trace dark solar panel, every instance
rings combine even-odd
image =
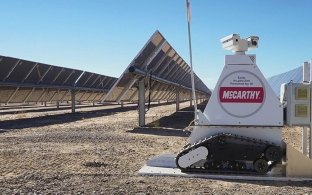
[[[104,87],[107,89],[111,89],[116,82],[117,80],[117,78],[110,77],[108,81]]]
[[[44,75],[48,70],[50,66],[51,65],[42,64],[38,63],[37,65],[24,81],[24,83],[33,83],[37,84]]]
[[[134,59],[133,64],[134,66],[139,68],[143,68],[145,60],[147,60],[147,59],[151,53],[152,52],[153,52],[156,47],[153,43],[150,42],[143,51],[143,52],[140,53],[137,58]]]
[[[109,77],[103,76],[101,76],[98,82],[94,84],[95,88],[102,89],[106,89],[104,87],[106,83],[107,81],[108,83]]]
[[[84,87],[89,88],[95,88],[96,84],[98,84],[98,82],[100,82],[101,75],[97,74],[93,74],[89,80],[85,83]]]
[[[5,81],[9,75],[10,72],[19,61],[18,59],[14,58],[1,56],[0,67],[0,81]]]
[[[18,63],[18,64],[13,70],[9,76],[6,80],[6,82],[22,82],[26,77],[32,70],[36,64],[36,63],[28,61],[22,60]]]
[[[161,50],[151,62],[149,66],[149,69],[154,70],[155,70],[155,68],[157,64],[161,59],[165,57],[166,53]]]
[[[47,74],[44,77],[40,83],[41,84],[46,84],[48,85],[53,84],[53,83],[57,78],[61,72],[63,68],[62,67],[52,66],[49,70]]]
[[[75,83],[79,77],[82,73],[84,71],[78,70],[73,70],[73,71],[63,84],[63,85],[68,86],[74,86],[75,84]]]
[[[74,86],[74,81],[73,83],[69,83],[67,82],[70,77],[71,77],[74,72],[74,70],[73,69],[63,68],[62,69],[62,70],[59,75],[56,75],[56,79],[50,84],[56,85],[60,85],[59,86],[65,85],[65,81],[66,82],[68,86]]]
[[[77,87],[84,87],[85,83],[89,80],[90,80],[90,79],[94,73],[88,72],[84,72],[83,74],[79,79],[76,84]]]
[[[103,97],[104,92],[110,89],[117,79],[117,78],[102,75],[78,70],[50,65],[8,57],[0,56],[0,103],[6,103],[41,102],[52,101],[70,101],[71,99],[70,89],[79,89],[77,96],[81,96],[80,98],[86,101],[98,100],[98,98]]]

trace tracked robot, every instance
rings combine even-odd
[[[198,110],[195,116],[195,125],[189,139],[189,143],[177,154],[175,161],[178,168],[185,172],[206,172],[219,173],[242,174],[265,174],[281,163],[283,154],[282,145],[283,108],[280,102],[256,64],[256,56],[244,54],[250,49],[258,47],[259,37],[253,36],[242,40],[238,34],[233,34],[221,39],[223,48],[227,50],[232,50],[234,54],[225,56],[225,65],[219,79],[207,105],[203,113]]]

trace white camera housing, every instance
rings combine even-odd
[[[231,34],[221,39],[222,47],[227,50],[231,50],[234,52],[239,53],[243,53],[249,49],[253,48],[257,48],[258,46],[259,37],[255,36],[251,36],[245,39],[241,39],[239,34]]]
[[[257,48],[258,46],[259,37],[257,36],[251,36],[247,38],[248,44],[248,48]]]

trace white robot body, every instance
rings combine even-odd
[[[224,68],[204,112],[198,111],[198,119],[190,137],[190,143],[195,143],[199,140],[213,135],[219,132],[223,132],[232,133],[244,136],[257,138],[273,142],[280,146],[282,139],[283,113],[283,108],[280,102],[256,64],[256,55],[245,55],[245,52],[248,48],[248,41],[244,39],[239,39],[243,44],[233,42],[232,39],[237,40],[237,36],[229,36],[221,40],[224,48],[232,48],[235,53],[234,55],[226,55]],[[230,46],[231,42],[239,46]]]
[[[195,116],[195,125],[190,136],[190,140],[176,156],[175,159],[176,166],[183,172],[198,172],[210,174],[227,174],[270,175],[307,176],[311,177],[312,173],[311,171],[312,161],[302,154],[283,142],[282,138],[283,118],[283,108],[280,102],[256,64],[256,59],[255,55],[245,55],[245,50],[258,47],[258,37],[250,37],[242,40],[238,34],[233,34],[221,39],[223,48],[234,51],[234,55],[225,56],[225,65],[220,77],[204,112],[198,111]],[[295,92],[289,85],[291,89],[287,90],[287,112],[291,112],[295,119],[293,124],[299,124],[298,121],[306,123],[306,121],[302,121],[302,117],[310,115],[307,110],[309,107],[307,86],[301,86],[299,95],[299,88],[293,99],[289,97]],[[300,106],[301,110],[292,107],[296,102]],[[288,110],[295,109],[295,114]]]

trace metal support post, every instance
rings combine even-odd
[[[312,159],[312,112],[311,114],[312,110],[312,72],[310,72],[310,128],[309,126],[310,131],[309,144],[309,158]],[[310,71],[312,71],[312,61],[311,59],[310,67]]]
[[[56,105],[56,106],[58,110],[60,105],[59,100],[59,92],[57,92],[56,95],[57,96]]]
[[[310,137],[309,142],[310,140],[309,146],[310,144],[309,151],[309,158],[312,159],[312,129],[310,126]]]
[[[73,90],[71,90],[71,97],[72,109],[72,113],[75,113],[75,91]]]
[[[139,126],[145,126],[145,92],[144,79],[143,79],[139,81],[138,99],[139,113]]]
[[[121,101],[121,108],[125,107],[124,106],[124,101]]]
[[[176,87],[176,111],[179,111],[181,109],[179,108],[180,102],[180,97],[179,93],[180,95],[179,91],[179,87]]]
[[[193,105],[192,92],[190,92],[190,107],[194,106]]]
[[[308,146],[307,142],[308,138],[307,133],[308,133],[307,128],[305,125],[302,130],[302,153],[306,156],[308,153],[307,146]]]
[[[44,106],[47,107],[47,102],[44,102]]]
[[[6,103],[7,104],[11,102],[9,101],[11,101],[18,91],[20,87],[17,87],[15,90],[10,96]]]

